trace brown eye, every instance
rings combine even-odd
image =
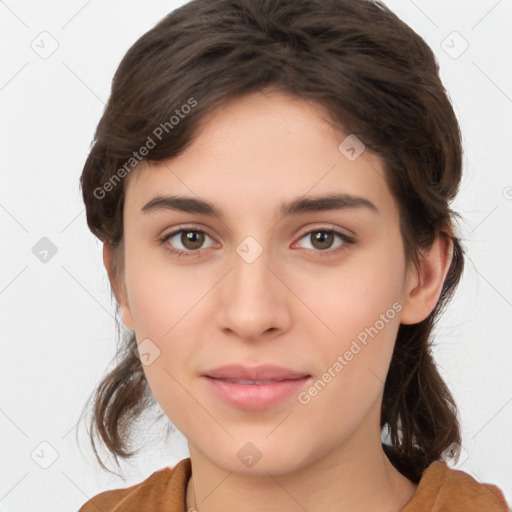
[[[195,255],[199,253],[201,249],[209,247],[213,245],[213,242],[208,246],[204,247],[206,237],[211,239],[211,237],[201,230],[195,229],[190,229],[182,228],[171,233],[162,238],[160,242],[165,245],[167,250],[174,254],[185,255],[183,256],[191,255]]]
[[[355,243],[352,238],[342,233],[332,229],[316,229],[306,233],[300,238],[307,240],[311,247],[306,247],[307,249],[311,249],[319,255],[325,256],[337,254],[338,252],[348,248],[349,245]],[[333,247],[334,242],[336,238],[340,239],[342,243],[339,243]]]
[[[196,250],[200,248],[204,242],[204,233],[197,231],[182,231],[181,240],[180,240],[184,247],[189,250]]]
[[[321,250],[329,249],[333,242],[334,238],[333,232],[323,231],[310,232],[311,239],[315,247]]]

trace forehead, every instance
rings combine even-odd
[[[200,128],[190,146],[177,157],[159,162],[141,163],[129,176],[125,204],[131,209],[140,210],[157,195],[177,194],[211,199],[227,215],[236,212],[282,207],[283,203],[298,196],[334,193],[343,193],[366,198],[373,204],[379,204],[379,210],[393,207],[393,201],[387,185],[381,160],[366,148],[355,160],[347,158],[344,142],[349,134],[337,130],[326,121],[325,111],[319,106],[292,96],[276,93],[268,94],[254,93],[225,104],[203,119]]]

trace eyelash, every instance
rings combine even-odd
[[[336,230],[329,228],[317,228],[302,234],[299,240],[308,235],[319,232],[326,233],[331,233],[340,237],[344,243],[339,247],[333,250],[325,250],[305,249],[307,250],[311,250],[315,252],[320,256],[333,256],[347,249],[349,245],[351,245],[355,243],[354,239]],[[170,233],[159,239],[160,244],[164,244],[175,235],[184,232],[190,232],[201,233],[210,236],[205,231],[191,227],[182,227]],[[166,244],[164,248],[169,253],[178,257],[182,256],[189,257],[197,254],[202,249],[185,251],[183,250],[175,249]]]

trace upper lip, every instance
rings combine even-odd
[[[220,379],[258,380],[293,380],[311,376],[305,372],[297,371],[274,365],[262,365],[249,367],[237,364],[228,364],[205,372],[204,376]]]

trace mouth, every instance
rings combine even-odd
[[[295,380],[311,376],[306,372],[302,372],[279,366],[269,364],[256,366],[246,366],[239,364],[228,364],[205,372],[204,375],[211,378],[244,384],[266,384],[280,381],[291,380]]]
[[[238,379],[216,378],[208,376],[202,376],[206,382],[209,390],[215,398],[219,399],[225,404],[238,409],[253,410],[259,410],[268,409],[282,403],[287,403],[310,383],[311,379],[310,375],[289,379],[274,379],[268,380]]]

